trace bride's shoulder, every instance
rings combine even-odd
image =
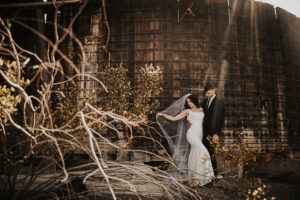
[[[201,106],[199,109],[200,112],[203,112],[203,108]]]

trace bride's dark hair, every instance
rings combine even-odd
[[[198,99],[195,95],[191,95],[186,98],[189,99],[190,99],[193,104],[198,108],[199,108],[199,103]],[[189,108],[188,103],[186,100],[184,107],[185,105],[185,109],[189,109],[190,107]]]

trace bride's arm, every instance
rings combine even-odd
[[[156,116],[159,117],[161,116],[165,118],[170,121],[177,121],[182,119],[188,115],[188,111],[187,109],[181,112],[181,113],[176,116],[175,117],[164,114],[159,113],[158,112]]]

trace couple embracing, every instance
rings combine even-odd
[[[222,100],[217,97],[215,88],[208,85],[204,89],[206,98],[200,105],[196,96],[189,94],[182,97],[166,109],[156,115],[158,123],[168,141],[170,149],[172,153],[173,162],[180,168],[184,170],[187,169],[188,173],[188,182],[193,185],[204,185],[210,182],[214,177],[217,172],[217,165],[214,153],[214,148],[211,144],[219,142],[219,136],[224,123],[224,104]],[[182,175],[178,174],[172,174],[177,178],[182,177]]]

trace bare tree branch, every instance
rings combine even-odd
[[[61,1],[50,2],[31,2],[17,3],[1,4],[0,3],[0,8],[5,8],[22,7],[29,7],[46,6],[53,6],[54,4],[58,5],[71,4],[77,3],[81,3],[83,0],[59,0]],[[85,1],[87,0],[84,0]]]

